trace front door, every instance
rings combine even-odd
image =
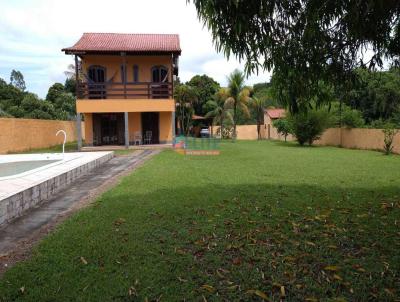
[[[157,112],[145,112],[141,114],[142,128],[142,132],[143,142],[146,144],[159,144],[159,113]]]

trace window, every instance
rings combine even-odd
[[[133,65],[133,82],[139,82],[139,70],[138,65]]]
[[[152,82],[168,82],[168,70],[166,67],[162,66],[154,66],[152,69]]]
[[[105,68],[101,66],[93,65],[88,68],[88,75],[89,79],[95,83],[100,83],[105,82],[105,76],[106,70]]]
[[[89,100],[90,99],[102,99],[106,98],[106,88],[105,84],[106,80],[106,68],[97,65],[93,65],[88,68],[88,89],[87,91]]]
[[[126,70],[124,65],[121,65],[121,82],[124,83],[126,82]]]

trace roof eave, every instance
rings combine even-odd
[[[172,54],[180,56],[181,54],[181,50],[177,50],[171,51],[173,50],[165,51],[156,51],[152,50],[146,51],[138,51],[116,50],[81,50],[65,48],[60,51],[66,52],[64,53],[68,55],[70,54],[77,55],[95,54],[93,55],[119,55],[122,53],[126,53],[126,55],[159,55]]]

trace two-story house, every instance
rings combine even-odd
[[[173,98],[173,78],[178,75],[178,58],[181,52],[178,34],[126,34],[104,33],[84,33],[78,42],[71,47],[62,49],[65,53],[74,55],[77,84],[77,96],[76,105],[78,125],[80,124],[81,114],[84,116],[85,142],[87,146],[116,145],[149,144],[165,144],[170,143],[174,140],[175,130],[175,102]],[[81,147],[81,140],[78,132],[78,143]]]

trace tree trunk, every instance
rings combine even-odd
[[[234,123],[233,128],[233,139],[235,142],[236,138],[236,131],[237,115],[237,102],[235,99],[234,108],[234,112],[233,125]]]

